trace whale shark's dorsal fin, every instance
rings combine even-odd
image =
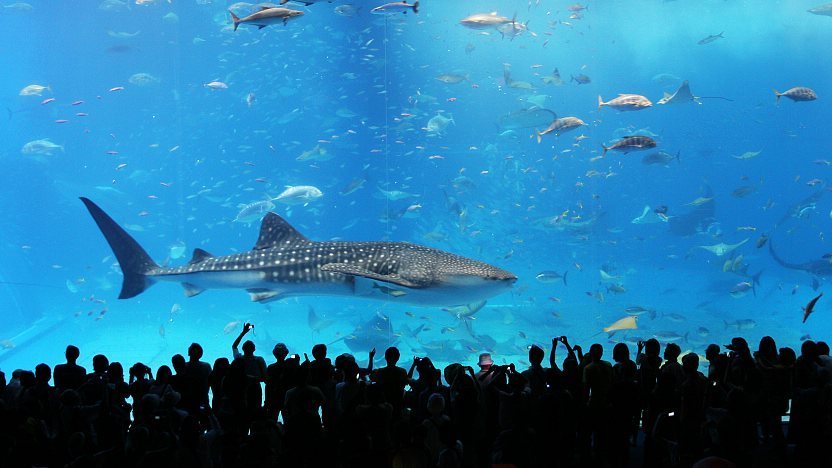
[[[275,213],[269,212],[263,219],[258,240],[253,250],[260,250],[278,247],[279,248],[294,248],[307,246],[311,241],[300,233],[284,219]]]
[[[187,265],[190,265],[196,264],[208,258],[213,257],[213,255],[204,250],[199,248],[195,248],[191,259]]]

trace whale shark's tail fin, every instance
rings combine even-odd
[[[127,299],[138,295],[151,286],[154,281],[146,274],[159,267],[135,240],[108,215],[99,207],[89,199],[83,197],[79,198],[85,205],[109,244],[118,261],[123,273],[123,282],[121,291],[118,299]]]

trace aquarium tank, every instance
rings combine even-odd
[[[231,343],[247,322],[256,326],[249,336],[266,359],[277,341],[299,355],[324,342],[332,357],[348,351],[365,363],[368,351],[398,345],[404,358],[429,355],[439,367],[455,361],[472,365],[487,351],[497,363],[528,365],[527,349],[535,343],[550,351],[554,337],[567,336],[572,344],[630,344],[652,338],[701,355],[707,345],[744,335],[754,349],[761,336],[772,335],[780,346],[799,347],[802,340],[828,338],[832,318],[827,297],[804,309],[823,292],[832,269],[832,210],[830,145],[832,12],[806,1],[551,1],[432,1],[386,4],[362,0],[290,1],[279,14],[258,4],[203,0],[110,0],[74,2],[31,0],[0,5],[4,68],[0,81],[2,168],[0,242],[0,368],[5,372],[61,361],[68,343],[81,348],[79,363],[90,369],[93,355],[102,353],[129,366],[137,360],[156,368],[198,341],[208,360],[231,355]]]

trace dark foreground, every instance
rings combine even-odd
[[[125,382],[123,365],[96,354],[91,374],[76,364],[78,348],[67,347],[67,364],[14,371],[8,383],[0,371],[0,466],[234,467],[239,466],[392,467],[743,466],[832,466],[832,436],[832,363],[826,343],[804,341],[799,358],[791,348],[777,348],[773,339],[765,337],[753,353],[743,338],[734,338],[724,354],[718,344],[708,347],[708,376],[699,372],[699,356],[690,353],[679,361],[680,347],[669,343],[663,353],[655,339],[639,344],[635,363],[626,344],[616,344],[612,353],[614,364],[603,360],[603,346],[594,343],[586,353],[563,337],[554,338],[547,367],[543,366],[545,351],[532,346],[527,369],[492,364],[490,354],[481,355],[476,370],[464,362],[436,370],[428,357],[414,357],[409,370],[396,366],[400,354],[395,347],[385,351],[386,366],[373,370],[374,350],[365,369],[351,354],[327,359],[325,345],[314,346],[311,359],[291,354],[282,343],[274,347],[275,362],[267,366],[249,340],[236,350],[249,328],[248,323],[233,345],[233,359],[218,358],[212,366],[202,361],[202,348],[193,343],[186,358],[178,354],[154,373],[140,362],[130,368]],[[554,349],[562,343],[568,352],[558,367]],[[789,423],[780,421],[789,412]]]

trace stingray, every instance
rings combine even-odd
[[[703,96],[694,96],[691,91],[689,85],[689,83],[686,79],[675,93],[671,94],[665,92],[663,97],[656,103],[661,105],[668,104],[682,104],[690,102],[694,102],[701,105],[700,99],[721,99],[733,102],[733,100],[724,97],[712,96],[707,97]]]
[[[748,242],[749,238],[747,238],[739,243],[733,244],[729,244],[721,243],[709,246],[699,246],[699,247],[709,251],[720,257],[721,257],[729,253]]]
[[[310,329],[314,332],[320,333],[324,329],[328,327],[334,323],[334,320],[321,318],[319,315],[317,315],[313,307],[310,305],[308,309],[308,325]]]
[[[689,212],[669,217],[668,222],[669,227],[672,234],[685,237],[707,231],[710,225],[716,222],[715,215],[716,202],[712,201],[704,204],[694,206]],[[708,187],[705,192],[704,197],[713,197],[713,191]]]

